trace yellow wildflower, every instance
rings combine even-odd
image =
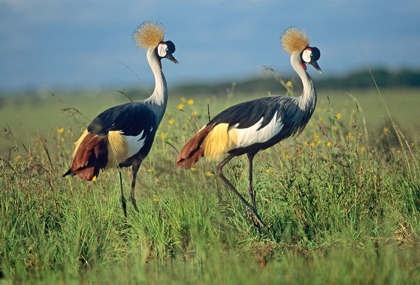
[[[329,148],[331,146],[331,142],[328,142],[327,145]]]
[[[341,117],[341,113],[337,113],[336,116],[337,119],[340,119]]]
[[[179,110],[183,110],[184,106],[184,104],[179,104],[177,108]]]
[[[194,110],[192,113],[193,116],[196,116],[197,115],[197,111]]]
[[[285,158],[288,159],[289,159],[289,155],[286,155]]]
[[[321,115],[318,119],[319,121],[323,121],[323,117]]]
[[[151,172],[153,172],[153,169],[148,169],[147,171],[150,173]]]
[[[187,101],[188,105],[193,105],[194,104],[194,100],[192,99],[190,99]]]
[[[60,133],[63,133],[64,129],[65,128],[62,128],[58,129],[59,134]]]
[[[207,176],[211,176],[213,174],[209,171],[207,171],[206,174]]]
[[[367,149],[363,146],[360,147],[361,152],[365,152],[366,150]]]
[[[153,200],[154,202],[158,202],[159,201],[158,198],[154,198]]]
[[[193,172],[197,170],[195,169],[197,168],[191,167],[191,171],[193,171]]]
[[[292,83],[293,82],[289,81],[286,83],[286,87],[290,88],[291,86],[292,88]]]
[[[97,179],[97,177],[95,175],[92,179],[92,181],[96,181]]]
[[[169,120],[169,124],[173,124],[174,123],[174,119],[172,118],[170,119]]]
[[[161,132],[160,135],[161,139],[164,139],[165,135],[164,132]]]
[[[389,133],[389,130],[386,126],[383,130],[384,133],[387,134]]]
[[[15,159],[16,162],[20,160],[19,159],[21,158],[21,155],[18,155]]]
[[[186,101],[187,103],[187,99],[185,97],[181,97],[180,100],[185,103]]]
[[[311,142],[311,147],[314,147],[315,145],[315,143],[313,142]]]
[[[61,137],[61,141],[64,142],[65,140],[64,136],[62,139]]]

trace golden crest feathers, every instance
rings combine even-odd
[[[306,33],[303,29],[299,31],[299,30],[293,27],[292,27],[287,30],[284,33],[281,38],[281,44],[282,44],[285,51],[289,53],[301,52],[302,51],[307,47],[309,46],[309,38]]]
[[[155,22],[151,22],[147,21],[142,24],[142,25],[138,27],[133,36],[135,41],[136,41],[138,47],[143,48],[150,48],[158,46],[159,43],[163,41],[165,32],[163,25],[160,24]]]

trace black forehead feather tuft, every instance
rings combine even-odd
[[[175,46],[173,42],[171,41],[166,41],[166,44],[168,48],[168,52],[172,54],[173,53],[175,52]]]
[[[315,47],[312,47],[311,49],[312,51],[313,59],[316,61],[320,58],[321,54],[319,49]]]

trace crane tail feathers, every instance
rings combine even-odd
[[[68,175],[73,175],[71,176],[75,175],[75,173],[71,171],[71,167],[67,172],[62,175],[62,177],[66,177]]]
[[[206,126],[202,129],[189,140],[182,149],[179,154],[176,161],[176,165],[181,168],[188,169],[192,167],[200,158],[204,156],[204,149],[202,148],[202,144],[205,138],[210,131],[214,128],[215,124],[211,124]]]
[[[98,176],[101,169],[105,168],[108,162],[108,150],[107,148],[108,140],[106,136],[99,136],[91,133],[83,134],[83,140],[79,141],[75,152],[73,162],[71,168],[62,176],[72,175],[76,175],[80,178],[84,180],[91,181],[93,178]]]

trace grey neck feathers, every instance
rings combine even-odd
[[[301,59],[299,53],[295,53],[291,55],[291,64],[294,69],[297,73],[301,79],[303,87],[303,92],[301,96],[296,98],[298,107],[303,111],[307,111],[312,112],[314,111],[316,105],[317,97],[316,91],[312,80],[308,73],[304,69],[301,65]]]

